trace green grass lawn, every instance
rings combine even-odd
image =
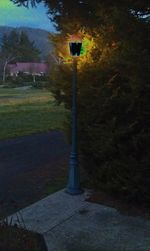
[[[34,89],[23,91],[25,90],[20,90],[4,88],[0,88],[0,139],[4,139],[11,138],[19,136],[28,135],[34,133],[45,132],[51,130],[62,130],[64,122],[66,117],[67,111],[65,110],[63,105],[57,106],[54,98],[50,92],[42,90]]]

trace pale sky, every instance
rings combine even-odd
[[[28,9],[22,6],[23,7],[18,7],[15,5],[9,0],[0,0],[0,26],[5,26],[18,27],[22,26],[35,28],[39,28],[47,30],[53,32],[55,32],[55,30],[54,26],[50,20],[48,18],[47,13],[46,15],[47,10],[45,6],[42,4],[38,4],[36,8],[31,8],[31,7]]]

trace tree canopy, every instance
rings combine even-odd
[[[92,18],[97,16],[96,9],[97,11],[100,9],[100,5],[109,10],[109,8],[115,7],[130,11],[133,11],[134,14],[139,15],[146,15],[150,14],[150,5],[148,1],[146,0],[141,1],[139,0],[116,0],[112,1],[108,0],[92,0],[94,1],[88,0],[81,0],[83,1],[77,0],[27,0],[10,0],[13,2],[18,5],[23,5],[27,7],[31,4],[32,7],[37,6],[35,5],[41,2],[42,2],[49,7],[49,12],[53,15],[53,19],[59,23],[60,25],[60,20],[65,17],[67,18],[71,18],[70,22],[73,18],[79,18],[79,20],[83,17],[87,16]]]
[[[2,36],[1,48],[1,52],[2,58],[7,59],[9,58],[9,61],[14,61],[14,60],[18,62],[31,62],[38,61],[39,59],[40,51],[35,47],[34,42],[31,42],[25,32],[17,33],[14,29],[10,34],[6,35],[5,33],[3,37]]]

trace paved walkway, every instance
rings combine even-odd
[[[134,217],[121,215],[116,209],[111,208],[97,204],[86,202],[87,192],[81,195],[72,196],[61,190],[22,210],[21,209],[21,214],[25,222],[26,227],[43,235],[49,251],[150,251],[150,222],[140,217]],[[17,223],[16,215],[13,215],[13,222]]]

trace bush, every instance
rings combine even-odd
[[[149,197],[150,188],[149,175],[150,177],[149,160],[149,124],[148,120],[150,95],[148,91],[148,85],[141,80],[140,86],[131,86],[131,82],[118,76],[111,84],[107,84],[104,80],[103,74],[106,75],[106,71],[100,73],[93,85],[92,80],[95,74],[93,69],[87,73],[86,79],[91,80],[91,84],[87,91],[80,89],[79,100],[79,132],[80,150],[84,157],[84,166],[88,172],[93,181],[93,185],[102,189],[119,194],[126,195],[127,200],[150,201],[150,195]],[[96,81],[99,87],[95,93]],[[81,82],[85,81],[85,77],[86,76],[82,76]]]
[[[47,87],[48,80],[48,76],[42,75],[44,76],[35,76],[35,81],[36,79],[35,83],[33,80],[33,76],[28,74],[25,74],[21,72],[16,77],[14,76],[7,76],[6,79],[6,83],[4,84],[10,83],[11,85],[11,87],[15,87],[24,86],[33,85],[33,87],[39,88],[43,88]],[[3,84],[2,82],[1,84]]]

